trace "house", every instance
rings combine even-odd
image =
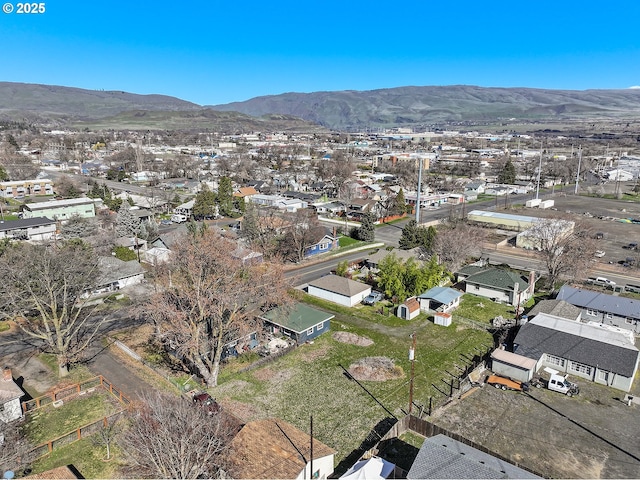
[[[333,473],[335,450],[316,439],[312,438],[309,434],[282,420],[273,418],[247,422],[235,436],[231,442],[229,458],[231,462],[228,473],[235,479],[326,479]]]
[[[5,198],[20,198],[32,195],[54,195],[53,182],[49,179],[33,179],[29,180],[7,181],[0,182],[0,197]]]
[[[184,215],[188,218],[190,218],[191,217],[193,212],[193,208],[195,204],[195,199],[184,203],[176,207],[173,212],[175,214]]]
[[[308,284],[308,294],[320,298],[345,306],[352,307],[362,301],[365,297],[371,293],[371,286],[340,276],[330,274],[313,281]]]
[[[141,253],[141,261],[155,266],[156,265],[167,263],[170,260],[171,250],[161,247],[153,247]]]
[[[465,185],[465,195],[477,195],[485,193],[485,182],[483,181],[475,181],[469,183]]]
[[[617,389],[629,392],[638,369],[640,353],[635,346],[633,334],[630,332],[601,325],[582,323],[546,314],[539,314],[521,327],[514,341],[514,353],[535,360],[537,369],[544,366]]]
[[[398,317],[407,320],[411,320],[417,317],[420,313],[420,304],[416,298],[417,297],[410,297],[404,302],[398,306],[396,314]]]
[[[22,407],[20,400],[25,393],[23,391],[13,380],[12,373],[10,368],[4,367],[2,377],[0,380],[0,420],[6,423],[22,418],[23,414]]]
[[[533,317],[541,313],[543,313],[576,321],[580,321],[582,312],[580,308],[573,305],[563,300],[555,299],[551,299],[549,300],[543,300],[538,302],[528,313],[528,317]]]
[[[320,233],[323,235],[319,239],[312,244],[306,247],[304,255],[307,257],[328,252],[332,250],[333,248],[337,248],[338,244],[338,237],[328,233]]]
[[[539,477],[523,469],[511,464],[488,453],[479,450],[471,446],[453,439],[443,434],[439,434],[425,439],[407,475],[408,480],[427,479],[533,479]]]
[[[436,286],[430,289],[417,297],[422,311],[434,311],[447,313],[454,309],[458,306],[463,293],[452,288]]]
[[[545,228],[537,228],[533,227],[521,232],[516,237],[516,247],[532,250],[541,250],[549,234],[549,229]],[[555,219],[551,225],[552,230],[558,241],[572,234],[574,230],[575,222],[559,219]]]
[[[335,316],[322,311],[300,303],[296,303],[291,307],[279,307],[269,311],[261,317],[270,332],[275,335],[283,335],[291,338],[300,344],[313,339],[330,330],[330,321]]]
[[[465,292],[488,298],[499,303],[506,303],[517,307],[523,305],[533,296],[535,281],[535,272],[530,272],[529,278],[510,270],[489,267],[469,276],[464,279],[464,284]]]
[[[423,255],[421,247],[418,247],[408,250],[395,249],[390,251],[384,248],[379,249],[373,254],[369,256],[364,260],[367,267],[372,270],[378,270],[380,262],[389,255],[393,254],[400,260],[404,262],[412,258],[415,260],[422,260]]]
[[[242,198],[245,202],[249,202],[252,196],[257,195],[260,193],[252,186],[248,186],[246,187],[241,187],[236,191],[233,193],[233,197],[238,198]]]
[[[0,239],[8,238],[18,240],[43,241],[48,241],[55,238],[57,227],[56,222],[46,217],[36,217],[23,219],[7,221],[0,221]]]
[[[147,241],[134,236],[135,237],[120,237],[115,240],[114,244],[117,246],[124,247],[130,250],[135,251],[143,251],[147,249]]]
[[[563,285],[557,295],[555,300],[563,300],[581,309],[581,321],[586,322],[595,322],[613,326],[640,334],[640,300],[611,295],[585,289],[574,288],[567,285]]]
[[[144,281],[144,277],[145,269],[136,260],[124,261],[117,258],[104,256],[105,257],[99,257],[98,262],[99,270],[95,288],[92,294],[97,294],[115,291],[128,286],[140,284]]]
[[[96,200],[89,198],[74,198],[72,199],[58,200],[25,204],[23,207],[23,218],[27,218],[46,217],[51,218],[57,221],[65,221],[70,219],[71,217],[78,216],[82,218],[91,218],[95,217],[96,202],[103,202],[100,200]]]

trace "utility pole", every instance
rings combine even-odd
[[[420,209],[421,195],[422,175],[423,161],[422,159],[418,159],[419,164],[418,181],[416,201],[416,223],[420,226]]]
[[[542,145],[542,141],[541,139],[540,156],[538,172],[537,180],[536,195],[536,199],[540,198],[539,197],[540,181],[541,176],[542,158],[543,150]]]
[[[412,342],[412,346],[409,350],[409,359],[411,362],[410,384],[409,395],[409,401],[408,414],[411,415],[413,402],[414,384],[415,362],[416,337],[415,332],[411,334]]]
[[[579,146],[578,157],[579,161],[578,165],[578,169],[576,177],[576,182],[574,194],[577,195],[578,193],[580,175],[581,163],[582,154],[581,145]]]

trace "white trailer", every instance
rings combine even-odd
[[[525,204],[527,208],[534,208],[539,206],[541,202],[541,199],[534,199],[530,200],[527,200]]]
[[[540,202],[539,207],[541,209],[545,209],[553,207],[555,202],[554,200],[545,200]]]

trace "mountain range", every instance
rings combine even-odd
[[[0,119],[26,121],[54,126],[85,128],[174,129],[213,129],[231,131],[286,130],[359,129],[367,128],[443,124],[455,122],[476,122],[627,118],[636,117],[640,112],[640,89],[610,90],[555,90],[524,88],[492,88],[460,85],[452,86],[412,86],[366,91],[341,91],[285,94],[256,97],[245,101],[220,105],[202,106],[167,95],[142,95],[118,91],[88,90],[70,87],[4,82],[0,82]]]

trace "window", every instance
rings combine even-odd
[[[319,244],[319,249],[324,250],[329,248],[329,244],[330,243],[327,242]]]
[[[565,365],[565,359],[552,355],[547,354],[546,357],[546,362],[555,365],[562,367],[566,366]]]
[[[586,312],[587,315],[592,316],[597,316],[597,311],[592,309],[587,309]]]
[[[307,331],[307,335],[309,335],[313,334],[313,327],[309,328]]]
[[[632,319],[627,317],[626,319],[625,317],[625,323],[627,324],[631,324],[633,323]]]
[[[569,367],[569,369],[575,372],[584,374],[589,375],[591,374],[592,367],[582,364],[575,362],[570,362]]]
[[[324,327],[324,322],[319,323],[316,327],[316,331],[321,331]]]
[[[606,319],[613,319],[613,315],[610,313],[606,313],[605,316]]]
[[[601,370],[599,370],[598,373],[598,379],[602,381],[608,381],[609,372]]]
[[[475,290],[480,290],[480,286],[476,285],[474,285]]]

